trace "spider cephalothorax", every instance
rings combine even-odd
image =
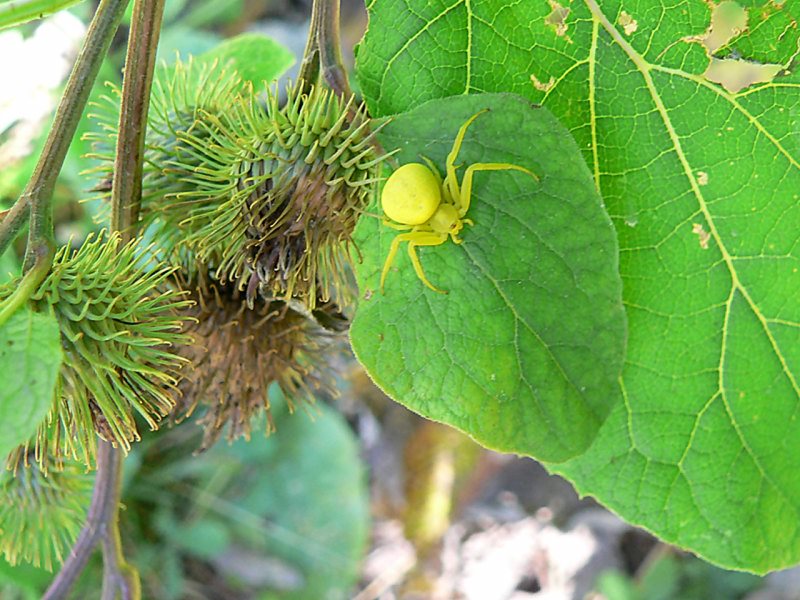
[[[537,179],[536,175],[524,167],[507,163],[475,163],[467,166],[460,186],[457,179],[455,162],[468,127],[484,110],[474,115],[461,126],[446,160],[446,175],[443,182],[434,164],[426,159],[427,166],[419,163],[411,163],[401,166],[389,177],[382,191],[381,202],[385,217],[383,221],[384,225],[407,233],[401,233],[394,238],[382,271],[380,284],[382,292],[386,278],[401,243],[408,242],[408,251],[417,276],[428,287],[436,292],[447,293],[432,285],[425,275],[415,249],[419,246],[433,246],[443,244],[449,237],[456,245],[463,242],[458,236],[465,224],[473,224],[470,219],[465,218],[470,206],[473,176],[476,171],[509,170],[521,171]]]

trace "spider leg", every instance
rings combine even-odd
[[[458,198],[459,215],[462,216],[466,214],[470,207],[472,188],[473,176],[475,172],[480,171],[513,170],[524,172],[532,177],[539,182],[539,177],[524,167],[507,163],[475,163],[466,168],[462,184],[461,194]]]
[[[432,160],[420,154],[420,157],[427,165],[441,186],[443,182],[442,181],[438,168]]]
[[[450,195],[455,202],[460,198],[460,193],[456,173],[455,161],[459,152],[468,127],[477,117],[483,113],[489,110],[488,108],[478,112],[465,122],[461,127],[456,137],[452,148],[446,159],[446,178],[445,187],[449,189]]]
[[[425,275],[420,261],[415,249],[418,246],[435,246],[444,243],[447,239],[447,234],[431,233],[414,232],[402,235],[397,237],[409,237],[408,252],[417,275],[427,287],[436,292],[446,294],[447,292],[439,289],[432,285]]]
[[[442,191],[442,202],[448,204],[454,205],[455,203],[453,199],[451,191],[447,181],[443,181],[438,169],[434,162],[425,156],[420,155],[420,158],[426,163],[428,167],[434,175],[439,184]]]
[[[417,275],[423,282],[426,286],[435,291],[442,293],[447,293],[434,287],[426,277],[423,270],[415,249],[418,246],[432,246],[442,244],[447,239],[447,235],[430,232],[425,232],[413,231],[411,232],[397,235],[393,240],[382,271],[380,285],[381,293],[384,293],[384,283],[401,243],[405,241],[409,242],[408,252]]]
[[[397,224],[385,217],[383,217],[383,225],[396,230],[403,231],[407,231],[413,228],[411,225]]]
[[[385,280],[398,250],[400,244],[408,234],[400,234],[395,237],[391,244],[390,249],[382,270],[380,282],[380,290],[383,295],[384,292],[384,286]]]

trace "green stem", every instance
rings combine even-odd
[[[321,4],[318,0],[314,0],[312,10],[307,41],[300,67],[298,77],[299,81],[305,85],[307,91],[312,85],[316,84],[319,78],[320,56],[317,32],[320,26],[319,22],[321,18]]]
[[[127,51],[122,93],[119,127],[111,200],[112,205],[111,230],[121,232],[124,243],[132,237],[134,228],[138,225],[141,201],[143,159],[147,119],[155,62],[165,0],[136,0]]]
[[[307,87],[316,84],[321,75],[323,81],[333,90],[342,96],[349,97],[351,93],[342,57],[339,31],[340,27],[340,0],[314,0],[308,38],[300,70],[299,77]]]
[[[23,198],[19,198],[15,204],[7,211],[0,222],[0,256],[5,252],[16,237],[29,218],[30,213],[27,199]]]
[[[13,293],[4,301],[0,305],[0,327],[2,327],[11,316],[24,304],[37,289],[40,284],[47,276],[51,268],[53,254],[50,252],[40,256],[31,268],[25,274]]]
[[[352,93],[350,89],[342,56],[340,34],[340,0],[319,0],[321,7],[321,16],[317,34],[320,53],[321,72],[322,78],[330,88],[345,97],[349,97]]]
[[[129,35],[122,92],[119,129],[115,158],[111,201],[112,205],[111,226],[112,232],[120,232],[124,243],[132,238],[138,225],[141,201],[143,161],[147,120],[157,47],[160,33],[165,0],[135,0],[131,29]],[[109,460],[105,467],[110,492],[108,520],[103,542],[104,571],[101,600],[115,600],[120,594],[123,600],[138,600],[141,596],[139,572],[125,561],[119,529],[119,510],[121,495],[122,452],[118,449],[109,449]]]
[[[27,251],[24,266],[26,270],[31,267],[42,246],[54,247],[54,241],[51,200],[56,180],[84,110],[94,82],[129,0],[102,0],[89,27],[86,38],[68,80],[46,142],[33,174],[19,201],[30,205],[30,225]]]
[[[121,457],[109,442],[99,441],[97,453],[97,471],[92,498],[85,523],[77,540],[57,576],[43,596],[43,600],[62,600],[68,597],[70,589],[85,567],[92,553],[101,539],[106,536],[111,525],[116,528],[116,513],[118,509],[119,497],[114,493],[119,489],[114,478],[118,479]]]
[[[11,0],[0,4],[0,30],[47,16],[76,4],[84,0]]]

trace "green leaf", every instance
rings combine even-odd
[[[192,523],[182,524],[168,532],[168,537],[180,548],[195,557],[208,560],[220,555],[230,546],[230,537],[229,530],[218,520],[211,518],[206,518]]]
[[[26,564],[10,565],[4,558],[0,557],[0,597],[9,600],[37,600],[41,598],[42,592],[52,580],[52,574],[44,570]]]
[[[12,247],[10,248],[0,255],[0,284],[3,284],[20,275],[21,265]]]
[[[456,163],[464,166],[478,162],[501,162],[524,166],[537,174],[540,180],[514,170],[476,173],[468,217],[475,222],[462,230],[463,244],[450,243],[418,250],[427,278],[449,294],[439,294],[422,285],[405,251],[398,254],[381,295],[378,282],[391,242],[399,233],[371,217],[361,218],[354,237],[365,259],[357,268],[361,299],[351,330],[353,349],[377,384],[391,397],[424,416],[457,427],[488,447],[560,462],[586,449],[614,403],[623,355],[625,329],[615,235],[573,138],[545,109],[533,108],[525,99],[510,95],[479,95],[434,101],[394,118],[382,132],[381,141],[387,149],[400,148],[399,163],[419,162],[421,155],[435,161],[441,172],[460,125],[479,111],[490,108],[470,125]]]
[[[57,378],[62,360],[61,340],[58,324],[52,312],[36,313],[26,307],[16,311],[0,329],[0,428],[0,457],[8,454],[13,448],[29,439],[52,407]]]
[[[219,443],[199,455],[190,456],[201,440],[191,437],[192,424],[145,439],[133,451],[143,454],[142,465],[123,498],[131,514],[147,517],[137,521],[139,534],[146,543],[137,547],[137,559],[147,597],[178,598],[165,592],[164,565],[173,564],[179,573],[187,553],[212,559],[217,571],[228,580],[244,579],[253,593],[274,590],[282,600],[329,598],[346,598],[358,578],[369,535],[369,496],[356,438],[341,414],[323,404],[305,407],[310,414],[291,414],[278,389],[270,397],[272,415],[277,431],[268,437],[263,435],[267,422],[266,414],[254,419],[252,440],[241,439],[230,445]],[[179,580],[187,579],[177,591],[192,585],[193,573],[187,570]],[[151,538],[154,524],[159,537]]]
[[[161,65],[164,60],[169,66],[173,64],[178,56],[200,56],[211,51],[222,42],[222,38],[214,32],[187,27],[182,21],[175,25],[165,28],[160,37],[158,46],[157,59]]]
[[[607,600],[640,600],[633,582],[622,573],[615,570],[610,570],[601,573],[597,579],[595,586],[597,593]]]
[[[370,28],[358,54],[358,74],[370,107],[378,115],[407,110],[429,99],[455,93],[512,90],[548,107],[576,136],[617,229],[629,329],[628,351],[622,378],[624,397],[587,453],[558,469],[582,492],[594,496],[628,520],[721,565],[764,572],[800,562],[800,423],[797,413],[800,402],[800,143],[800,76],[795,65],[799,38],[792,2],[741,2],[748,13],[748,28],[723,43],[714,59],[732,56],[785,67],[774,80],[747,86],[735,94],[705,77],[712,58],[703,40],[711,22],[710,4],[699,2],[678,5],[649,0],[561,2],[569,13],[555,11],[556,3],[509,3],[499,0],[465,3],[429,2],[410,11],[406,2],[375,0],[370,6]]]
[[[268,83],[279,77],[295,63],[294,55],[282,45],[268,37],[254,33],[246,33],[227,40],[196,58],[197,64],[210,63],[217,59],[221,64],[232,63],[244,81],[251,81],[256,89],[264,82]]]
[[[224,2],[219,2],[215,0],[204,0],[200,2],[195,1],[191,2],[191,9],[182,19],[182,23],[190,27],[197,29],[204,27],[211,28],[220,28],[220,26],[235,23],[238,19],[243,21],[247,19],[247,12],[244,6],[244,0],[232,0]]]
[[[0,30],[22,24],[32,20],[39,19],[69,7],[82,1],[83,0],[7,0],[4,2],[0,3]]]
[[[280,590],[280,598],[286,600],[316,598],[346,598],[357,580],[361,561],[366,550],[369,532],[369,497],[356,439],[342,416],[322,403],[312,408],[313,419],[305,414],[290,415],[280,404],[273,408],[277,431],[267,439],[259,435],[249,442],[239,442],[229,448],[219,445],[210,451],[233,453],[239,457],[235,463],[252,465],[237,478],[231,493],[240,513],[255,516],[254,522],[245,522],[238,535],[247,537],[249,547],[271,557],[276,564],[284,563],[286,570],[301,574],[302,587]]]
[[[430,99],[469,93],[503,91],[525,94],[532,87],[529,76],[538,54],[536,46],[550,40],[555,35],[546,30],[542,39],[541,23],[550,11],[547,1],[510,3],[506,0],[483,0],[479,2],[455,2],[451,0],[432,0],[425,2],[386,0],[373,0],[369,5],[369,29],[357,49],[356,66],[358,79],[372,116],[384,116],[406,111]],[[576,44],[559,46],[565,63],[580,50]],[[522,85],[516,85],[517,74],[522,80]]]

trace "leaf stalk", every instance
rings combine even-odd
[[[14,291],[4,302],[0,303],[0,327],[2,327],[11,316],[30,298],[47,276],[50,270],[54,253],[52,248],[43,246],[44,253],[39,256],[31,269],[26,272],[17,288]]]

